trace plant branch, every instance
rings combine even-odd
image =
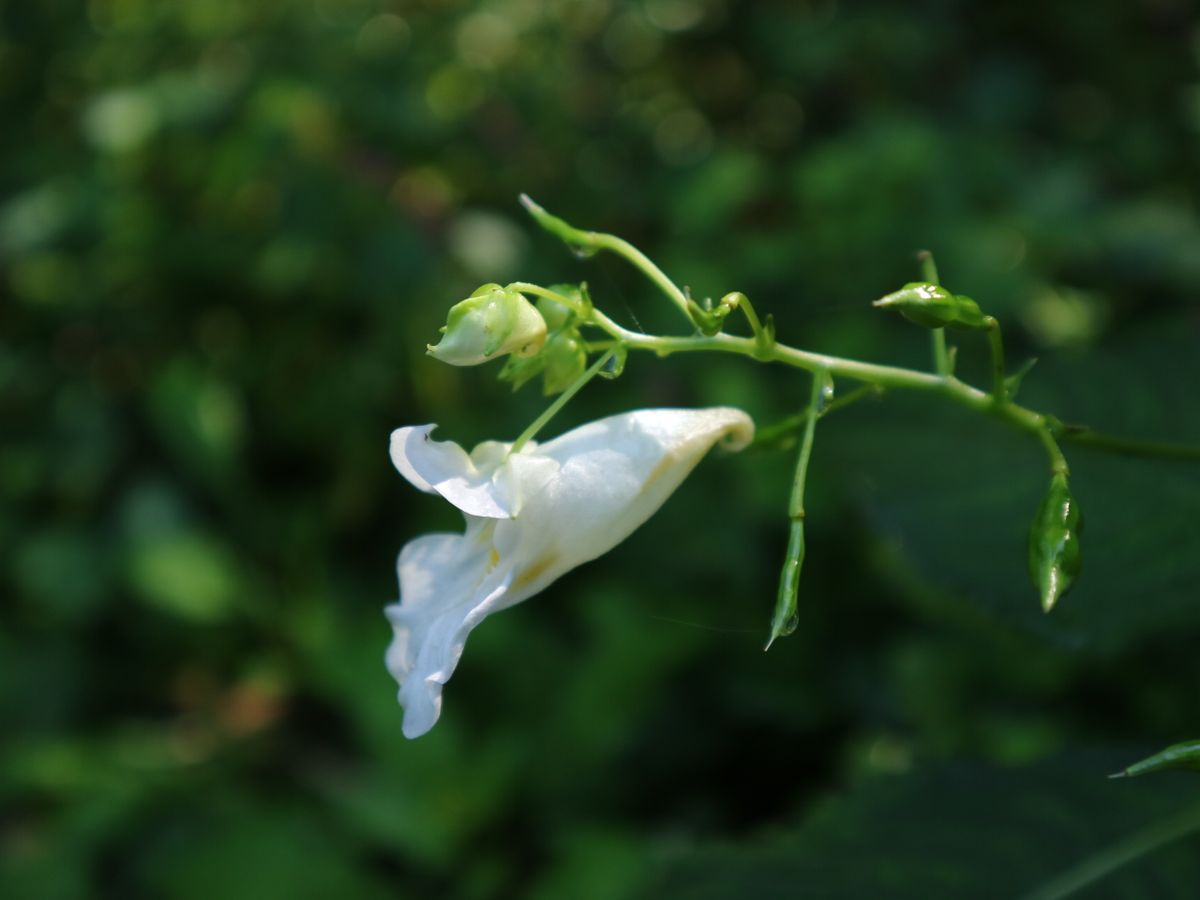
[[[520,202],[540,226],[572,247],[587,254],[606,249],[623,257],[643,272],[674,304],[690,323],[692,319],[685,294],[658,266],[643,253],[627,241],[614,235],[577,229],[561,219],[549,213],[525,194],[520,194]]]
[[[774,424],[758,430],[751,446],[758,446],[771,443],[789,435],[803,427],[810,417],[810,410],[806,409]],[[873,384],[864,384],[828,402],[818,414],[819,419],[868,397],[881,397],[885,392],[883,388]]]
[[[763,651],[768,649],[778,636],[790,634],[795,628],[797,609],[799,578],[805,554],[804,517],[804,500],[807,472],[813,446],[816,423],[822,412],[821,407],[826,390],[833,384],[827,371],[813,372],[810,401],[806,409],[806,424],[797,461],[788,507],[789,529],[788,545],[780,579],[775,610],[772,619],[770,633]]]

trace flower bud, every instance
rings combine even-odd
[[[1049,489],[1037,511],[1029,532],[1029,568],[1031,577],[1041,596],[1043,609],[1048,612],[1073,584],[1081,569],[1080,533],[1082,521],[1078,506],[1069,490],[1066,475],[1057,472],[1052,478]]]
[[[539,351],[546,339],[546,323],[535,307],[520,293],[492,283],[479,288],[468,298],[450,308],[446,326],[442,330],[444,336],[436,346],[427,346],[428,354],[451,365],[467,366],[480,364],[498,356],[512,353],[518,356],[531,356]]]
[[[550,395],[559,393],[569,387],[582,376],[587,367],[587,357],[583,342],[576,329],[565,329],[556,333],[547,343],[540,355],[546,361],[543,376],[543,394]]]
[[[538,299],[537,308],[545,321],[548,329],[553,331],[566,327],[574,320],[575,314],[570,308],[548,297],[543,296]],[[550,290],[584,305],[589,302],[578,284],[557,284],[550,287]]]
[[[969,297],[953,294],[940,285],[927,282],[913,282],[907,284],[901,289],[874,302],[875,307],[894,308],[910,321],[929,328],[951,327],[960,328],[975,328],[984,327],[985,319],[977,303]]]
[[[539,352],[531,357],[510,356],[499,375],[500,380],[511,382],[514,390],[518,390],[541,373],[543,377],[543,394],[548,396],[559,393],[567,388],[581,376],[587,367],[587,357],[583,341],[576,328],[568,327],[551,334]]]

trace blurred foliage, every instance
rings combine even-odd
[[[764,451],[710,460],[633,540],[473,634],[437,729],[409,744],[382,661],[395,551],[418,532],[458,526],[453,512],[404,485],[386,461],[390,428],[435,419],[459,442],[516,436],[544,401],[495,381],[496,369],[452,370],[422,356],[450,304],[486,281],[587,279],[598,304],[631,327],[673,328],[672,311],[613,259],[574,260],[518,214],[522,189],[571,221],[633,239],[701,297],[742,289],[798,345],[870,359],[925,365],[927,337],[868,303],[916,276],[913,251],[934,248],[946,283],[1004,320],[1012,357],[1039,356],[1022,398],[1099,427],[1157,438],[1200,439],[1195,397],[1200,281],[1200,28],[1183,0],[1061,4],[959,3],[540,0],[98,0],[0,5],[0,559],[0,894],[6,897],[623,897],[654,881],[660,864],[723,842],[711,885],[806,881],[818,865],[833,897],[869,884],[872,859],[886,861],[890,896],[930,896],[923,860],[941,860],[959,896],[1025,888],[1200,798],[1195,781],[1106,783],[1102,774],[1196,731],[1197,468],[1070,453],[1086,525],[1083,576],[1052,618],[1042,618],[1024,574],[1023,534],[1045,484],[1037,448],[928,403],[890,397],[829,418],[816,437],[799,631],[760,654],[784,533],[790,454]],[[803,404],[804,379],[737,360],[633,358],[621,381],[590,386],[555,427],[639,405],[738,403],[766,424]],[[1189,897],[1196,871],[1174,853],[1156,882],[1134,868],[1129,896]],[[961,338],[964,372],[982,376],[983,346]],[[914,846],[937,815],[955,842]]]

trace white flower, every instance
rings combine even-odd
[[[398,560],[401,601],[385,609],[395,633],[387,654],[387,667],[399,683],[399,701],[405,710],[403,732],[412,739],[431,729],[440,714],[442,687],[455,670],[469,632],[488,615],[532,597],[569,570],[612,549],[654,513],[716,442],[728,436],[731,449],[741,449],[753,436],[753,422],[741,410],[722,407],[696,410],[666,409],[640,410],[591,422],[541,445],[530,443],[511,455],[508,444],[485,442],[469,455],[455,443],[430,440],[434,425],[399,428],[391,434],[391,457],[399,472],[421,490],[440,494],[463,512],[467,524],[464,534],[427,534],[403,547]]]

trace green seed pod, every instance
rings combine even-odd
[[[985,327],[985,318],[976,302],[967,296],[953,294],[940,285],[927,282],[910,282],[898,291],[892,293],[874,302],[875,307],[894,308],[910,321],[922,326],[932,328],[950,327],[964,329]]]
[[[547,331],[545,319],[521,293],[488,283],[479,288],[469,297],[450,308],[446,326],[442,330],[444,337],[436,346],[429,345],[426,352],[443,362],[461,366],[477,365],[510,353],[520,356],[531,356],[537,353],[545,342]]]
[[[1030,575],[1041,596],[1043,609],[1048,613],[1055,604],[1071,587],[1081,569],[1080,535],[1082,520],[1078,505],[1069,490],[1066,474],[1058,473],[1052,477],[1049,489],[1037,511],[1029,532],[1029,565]]]

